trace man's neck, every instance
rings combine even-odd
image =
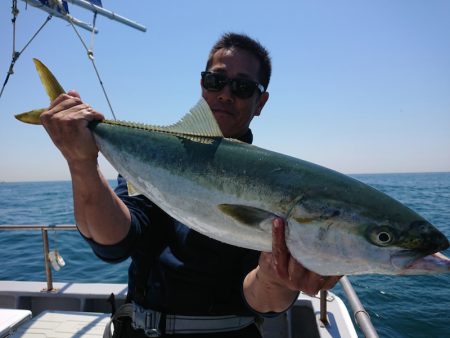
[[[248,129],[246,133],[237,139],[239,140],[246,143],[252,144],[253,140],[253,135],[251,129]]]

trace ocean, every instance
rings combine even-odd
[[[412,337],[417,338],[450,337],[450,323],[449,319],[450,301],[450,274],[444,275],[414,276],[395,276],[373,275],[349,276],[350,280],[367,311],[380,337]],[[0,224],[74,224],[71,182],[31,182],[13,183],[1,182],[0,187]],[[442,231],[446,236],[450,238],[450,173],[367,174],[352,176],[390,195],[421,214]],[[54,281],[102,282],[126,283],[127,277],[128,261],[112,265],[103,262],[94,255],[87,244],[82,240],[77,231],[49,231],[50,249],[57,249],[64,258],[66,266],[57,272],[53,271]],[[18,232],[0,231],[0,238],[0,280],[21,280],[46,281],[43,266],[41,232],[22,231]],[[342,298],[350,309],[339,283],[332,291]],[[446,250],[445,255],[450,256],[450,250]],[[116,183],[111,181],[112,187]]]

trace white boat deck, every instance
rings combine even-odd
[[[13,332],[22,324],[28,320],[32,317],[32,313],[28,310],[12,309],[0,309],[0,337],[7,337]]]
[[[29,321],[18,327],[16,331],[11,336],[11,338],[21,337],[22,338],[95,338],[102,337],[104,329],[110,318],[110,314],[82,312],[50,311],[44,311],[34,319]]]
[[[0,307],[12,313],[25,310],[25,321],[10,323],[1,338],[15,330],[11,337],[32,338],[57,338],[80,337],[87,338],[102,337],[104,328],[109,320],[111,308],[107,301],[111,293],[115,294],[118,306],[124,302],[128,286],[124,284],[86,283],[54,283],[55,290],[48,292],[44,290],[46,283],[39,282],[0,281]],[[291,337],[302,338],[358,338],[347,310],[341,299],[331,293],[327,299],[327,315],[329,324],[325,325],[320,321],[320,299],[301,294],[293,308],[285,314],[266,320],[263,327],[264,333],[264,338],[287,338]],[[33,318],[26,320],[32,312]]]

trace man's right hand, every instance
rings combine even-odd
[[[62,94],[55,99],[51,104],[48,110],[42,113],[41,118],[41,122],[54,143],[62,153],[69,165],[73,164],[82,163],[97,162],[98,152],[98,148],[91,132],[87,127],[89,122],[95,120],[103,120],[104,116],[82,101],[79,94],[74,91],[70,91],[66,94]]]
[[[62,94],[55,99],[47,110],[41,114],[41,122],[55,144],[68,162],[71,176],[74,202],[74,211],[77,227],[86,238],[91,238],[98,243],[108,245],[117,243],[127,235],[130,227],[131,217],[127,208],[114,192],[99,170],[97,159],[99,150],[92,133],[88,126],[91,121],[104,119],[104,116],[82,101],[78,93],[70,90],[67,94]]]

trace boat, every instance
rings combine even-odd
[[[111,283],[53,282],[52,268],[57,266],[49,248],[47,231],[66,231],[75,230],[76,226],[72,224],[49,225],[33,225],[0,225],[0,231],[42,231],[43,258],[46,281],[22,281],[6,280],[0,281],[0,338],[13,337],[31,338],[40,337],[68,337],[87,338],[102,337],[104,330],[110,319],[112,308],[110,294],[114,294],[116,308],[126,302],[127,284]],[[357,338],[358,334],[349,312],[342,299],[330,291],[323,291],[312,297],[301,292],[292,309],[274,318],[265,319],[262,328],[263,338]],[[378,337],[367,313],[359,300],[348,279],[344,276],[340,282],[351,308],[356,323],[365,337],[374,338]]]

